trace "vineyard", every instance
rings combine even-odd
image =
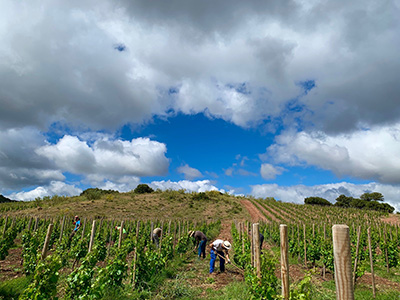
[[[168,191],[143,195],[125,194],[105,194],[96,196],[56,197],[24,203],[0,203],[0,299],[334,299],[341,293],[351,293],[355,299],[400,299],[400,241],[398,216],[363,210],[290,204],[268,199],[236,197],[215,192],[197,193],[185,193],[181,191]],[[194,250],[194,242],[188,235],[189,230],[199,230],[206,234],[210,242],[219,237],[232,242],[231,262],[224,273],[208,275],[209,251],[206,260],[199,260]],[[335,240],[334,224],[342,224],[349,237]],[[82,224],[73,236],[73,215],[80,215]],[[152,234],[156,227],[163,228],[159,240],[155,244]],[[336,255],[338,246],[348,251],[348,255]],[[343,260],[348,262],[347,269],[338,264]],[[261,249],[259,235],[265,237]],[[346,271],[345,280],[339,280]]]

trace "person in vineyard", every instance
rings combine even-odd
[[[81,225],[81,222],[79,216],[75,215],[73,223],[75,226],[70,236],[70,239],[74,238],[73,237],[79,229]]]
[[[126,236],[127,232],[125,228],[122,228],[122,237],[125,238],[126,238]],[[121,230],[121,226],[115,226],[115,229],[119,231],[120,233]]]
[[[216,257],[219,256],[220,264],[220,272],[224,272],[225,270],[225,256],[229,264],[230,262],[228,250],[229,251],[231,247],[231,245],[229,241],[224,241],[220,239],[217,239],[212,243],[208,246],[211,248],[210,254],[211,258],[210,263],[210,268],[209,273],[211,274],[214,272]]]
[[[207,239],[206,235],[202,232],[200,231],[189,231],[189,236],[194,238],[195,240],[195,249],[198,248],[198,258],[200,259],[203,254],[203,258],[204,260],[206,256],[205,251],[206,247]]]
[[[160,228],[156,228],[153,230],[152,239],[154,243],[155,243],[157,248],[159,248],[159,240],[161,236],[162,232],[162,229]]]

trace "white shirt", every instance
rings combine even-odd
[[[220,239],[218,239],[214,241],[213,244],[213,248],[217,251],[222,251],[225,249],[222,246],[224,241]]]

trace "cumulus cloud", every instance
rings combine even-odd
[[[287,1],[260,3],[236,1],[229,6],[212,2],[166,4],[162,2],[121,1],[116,4],[109,0],[81,2],[71,1],[46,1],[39,7],[33,3],[24,3],[7,0],[0,4],[0,74],[3,79],[0,84],[0,128],[11,128],[31,125],[46,129],[48,125],[55,121],[93,129],[115,129],[126,123],[139,123],[151,119],[153,115],[167,115],[171,110],[188,114],[203,112],[211,117],[217,117],[244,127],[257,125],[264,120],[280,119],[297,120],[289,115],[300,115],[302,125],[311,124],[319,129],[336,132],[353,130],[363,124],[380,124],[398,121],[400,114],[397,98],[400,88],[396,81],[399,76],[400,64],[397,51],[399,39],[399,8],[395,1],[353,1],[351,5],[342,6],[333,2]],[[315,80],[315,88],[306,93],[300,83],[307,80]],[[299,101],[296,109],[288,109],[287,103],[297,97]],[[171,86],[176,92],[169,94]]]
[[[33,128],[27,127],[20,129],[11,129],[0,131],[0,192],[3,193],[7,192],[7,189],[18,189],[31,186],[40,185],[47,185],[51,181],[63,181],[65,178],[61,171],[54,169],[52,163],[35,153],[36,149],[44,144],[44,139],[40,132]]]
[[[385,199],[384,203],[388,203],[400,211],[400,190],[396,186],[381,184],[373,182],[366,184],[354,184],[346,182],[340,182],[342,183],[337,183],[309,186],[302,185],[288,186],[280,186],[276,184],[271,184],[255,185],[250,188],[252,188],[251,195],[261,198],[273,197],[277,200],[280,200],[284,202],[289,202],[303,204],[306,197],[317,196],[328,200],[333,203],[335,203],[336,198],[342,194],[353,197],[358,198],[364,193],[369,192],[379,192],[383,194]]]
[[[153,189],[168,190],[166,189],[177,190],[185,190],[189,192],[202,192],[214,190],[218,191],[218,188],[214,186],[212,182],[209,180],[195,181],[181,180],[183,181],[174,182],[169,180],[167,181],[154,181],[149,184]]]
[[[165,174],[168,170],[169,162],[165,156],[166,150],[166,145],[146,138],[139,138],[128,141],[103,139],[95,141],[93,145],[89,145],[86,141],[82,141],[73,136],[65,136],[56,144],[43,146],[36,150],[37,154],[47,158],[63,171],[90,176],[106,178],[109,176],[152,176]]]
[[[28,201],[33,200],[37,198],[42,198],[46,196],[52,196],[56,195],[63,196],[75,196],[81,194],[82,190],[73,185],[67,184],[63,182],[57,181],[51,181],[49,185],[43,186],[38,187],[32,190],[24,192],[13,193],[8,196],[11,199],[23,201]]]
[[[330,136],[321,132],[315,132],[311,133],[303,132],[287,132],[281,135],[276,138],[276,143],[268,148],[265,156],[273,158],[275,162],[284,163],[292,166],[305,165],[313,165],[333,172],[338,176],[351,176],[364,179],[375,179],[382,183],[400,183],[400,175],[398,171],[400,168],[400,158],[398,154],[400,151],[400,122],[394,126],[376,127],[355,132],[353,134]]]
[[[186,180],[192,180],[196,178],[203,177],[203,174],[197,169],[191,167],[187,164],[184,165],[177,168],[178,173],[184,174]]]
[[[285,170],[284,168],[278,166],[276,167],[270,164],[266,163],[265,163],[261,165],[260,173],[262,177],[263,178],[267,180],[275,179],[276,177],[277,176],[282,174]]]

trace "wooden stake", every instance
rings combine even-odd
[[[289,269],[288,242],[287,225],[281,224],[280,227],[280,241],[281,263],[281,269],[282,291],[282,295],[283,299],[288,300],[289,298],[290,291],[289,284]]]
[[[368,227],[367,232],[368,236],[369,254],[370,258],[371,276],[372,280],[373,298],[377,297],[376,296],[375,285],[374,271],[373,262],[372,250],[371,241],[370,227]]]
[[[353,278],[353,282],[355,287],[356,281],[356,274],[358,262],[359,247],[360,241],[361,230],[361,226],[358,226],[357,238],[356,253],[354,265]]]
[[[65,220],[66,216],[64,215],[62,219],[61,227],[60,231],[60,235],[59,240],[61,242],[63,234],[65,224]]]
[[[53,228],[53,224],[49,224],[46,236],[44,245],[42,251],[41,258],[42,260],[46,258],[48,249],[48,247],[50,240]]]
[[[4,239],[6,231],[7,230],[8,216],[6,216],[5,222],[4,225],[3,232],[2,235]]]
[[[256,270],[257,276],[260,280],[261,278],[261,263],[260,256],[259,237],[259,223],[255,223],[254,225],[253,223],[253,236],[254,246],[253,244],[254,250],[254,263]]]
[[[119,232],[119,236],[118,247],[119,250],[121,248],[123,233],[124,224],[124,220],[123,222],[122,220]]]
[[[90,253],[92,249],[94,240],[95,233],[96,221],[97,220],[93,220],[91,232],[90,240],[89,244],[88,253]]]
[[[333,243],[334,261],[335,276],[336,290],[336,300],[354,300],[354,292],[352,276],[351,263],[350,238],[349,231],[349,227],[346,225],[334,225],[332,228]]]

